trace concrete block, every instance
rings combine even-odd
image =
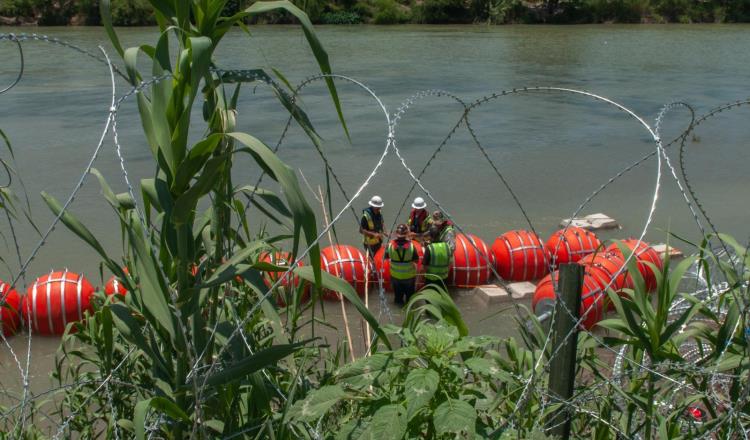
[[[675,260],[680,259],[684,257],[683,253],[678,249],[674,247],[670,246],[669,251],[669,260]],[[652,247],[659,255],[663,259],[664,255],[667,251],[667,244],[662,243],[652,245]]]
[[[517,282],[515,283],[511,283],[507,285],[507,288],[510,292],[513,299],[524,299],[522,298],[530,299],[533,295],[536,289],[536,284],[529,282]]]
[[[616,220],[602,213],[596,213],[582,217],[570,219],[565,219],[560,223],[560,227],[564,227],[569,223],[574,226],[589,230],[621,229]]]
[[[476,296],[487,305],[501,303],[510,301],[511,297],[507,291],[503,287],[495,285],[483,285],[481,286],[477,286],[474,290]]]

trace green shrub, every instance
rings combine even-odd
[[[376,10],[373,20],[375,24],[396,24],[408,22],[411,18],[411,16],[402,10],[398,3],[394,0],[376,0],[375,6]]]
[[[355,12],[343,11],[338,11],[334,12],[327,12],[321,15],[319,22],[322,24],[343,24],[341,25],[359,24],[363,21],[361,16]]]
[[[147,0],[113,0],[111,5],[112,21],[115,26],[135,26],[155,24],[155,21],[152,8]]]

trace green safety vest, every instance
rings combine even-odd
[[[390,274],[393,279],[402,280],[408,280],[416,277],[416,268],[414,262],[412,261],[415,249],[413,245],[410,242],[407,248],[396,247],[391,242],[388,246],[388,254],[391,260],[390,267]]]
[[[436,242],[428,245],[430,256],[426,269],[426,274],[436,276],[441,279],[447,278],[449,274],[450,258],[451,258],[450,249],[447,243],[441,242]]]

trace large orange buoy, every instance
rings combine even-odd
[[[282,307],[286,306],[286,297],[294,293],[302,281],[300,277],[293,273],[267,271],[263,273],[263,280],[265,285],[270,288],[281,276],[282,278],[278,286],[282,288],[276,296],[276,301],[278,305]],[[265,252],[259,256],[259,261],[266,262],[277,266],[288,267],[294,263],[294,258],[290,252],[278,251],[273,253]],[[301,302],[309,300],[309,284],[305,283],[302,294]],[[305,264],[301,261],[296,265],[301,268]]]
[[[548,240],[545,245],[550,261],[552,267],[556,267],[560,264],[576,262],[585,256],[592,253],[601,246],[601,242],[594,233],[585,229],[573,226],[570,226],[566,229],[562,229],[555,232]]]
[[[366,283],[365,272],[365,256],[358,248],[348,245],[338,245],[327,247],[321,251],[321,268],[327,272],[348,282],[360,295],[364,295]],[[339,300],[340,294],[337,292],[326,291],[323,295],[325,299],[334,300]],[[371,280],[375,278],[374,270],[369,270],[368,277]],[[373,269],[375,265],[371,265]]]
[[[128,292],[122,284],[122,281],[113,275],[106,283],[104,289],[105,294],[109,296],[113,295],[116,293],[120,295],[124,295]],[[129,274],[128,269],[124,266],[123,270],[125,274]]]
[[[21,299],[19,293],[14,289],[10,290],[10,285],[0,280],[0,323],[2,334],[8,336],[15,334],[19,328],[20,322],[20,307]]]
[[[451,262],[448,280],[448,284],[458,287],[473,287],[485,284],[489,281],[492,275],[492,269],[494,265],[494,258],[492,253],[484,241],[473,235],[456,234],[456,247]]]
[[[577,262],[585,267],[585,274],[594,278],[604,287],[610,288],[622,297],[624,288],[632,289],[633,285],[632,277],[628,273],[627,269],[622,269],[624,266],[624,260],[621,255],[611,252],[598,253],[590,254]],[[614,305],[611,301],[607,301],[610,310],[614,309]]]
[[[54,272],[40,277],[28,288],[27,295],[23,298],[21,308],[25,320],[31,320],[33,331],[44,335],[57,334],[62,334],[67,324],[71,322],[82,321],[85,311],[92,311],[90,300],[94,293],[94,289],[84,276],[67,271],[61,272]]]
[[[373,259],[376,271],[375,277],[372,281],[377,287],[378,283],[378,276],[382,277],[383,281],[383,288],[387,291],[391,291],[390,259],[385,259],[385,251],[387,246],[382,246],[375,255]],[[416,250],[419,257],[417,264],[416,289],[419,290],[424,284],[424,279],[422,265],[422,258],[424,254],[424,248],[415,240],[411,240]]]
[[[605,311],[608,306],[609,301],[603,289],[605,285],[600,283],[595,277],[588,275],[584,275],[581,297],[581,304],[579,312],[579,316],[585,316],[580,325],[585,329],[590,329],[603,318]],[[559,271],[555,271],[543,278],[537,285],[536,290],[532,299],[532,310],[536,312],[537,308],[542,307],[550,307],[551,311],[556,300],[553,282],[557,284]]]
[[[548,268],[545,249],[538,236],[532,232],[524,230],[511,230],[496,238],[492,246],[492,252],[494,256],[496,270],[503,279],[509,281],[527,281],[539,279],[548,273]]]
[[[652,263],[660,272],[663,268],[663,263],[657,252],[648,243],[641,241],[639,244],[637,239],[631,238],[622,241],[630,250],[634,252],[637,263],[638,270],[643,278],[648,291],[652,291],[656,289],[657,285],[656,276],[654,273],[653,268],[645,263]],[[612,243],[605,250],[615,253],[622,257],[623,255],[617,243]]]

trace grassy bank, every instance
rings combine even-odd
[[[414,23],[438,24],[445,23],[460,24],[479,23],[500,24],[521,23],[528,24],[543,23],[566,24],[602,23],[725,23],[750,21],[750,0],[550,0],[536,1],[514,0],[295,0],[295,4],[306,12],[314,24],[357,24],[362,23],[385,24]],[[5,0],[0,5],[0,24],[73,25],[100,25],[99,0]],[[115,26],[156,25],[153,9],[147,0],[114,0],[112,4],[112,19]],[[290,13],[276,12],[264,17],[251,18],[247,21],[269,23],[289,23],[293,21]],[[226,0],[223,13],[230,16],[251,5],[255,0]]]

